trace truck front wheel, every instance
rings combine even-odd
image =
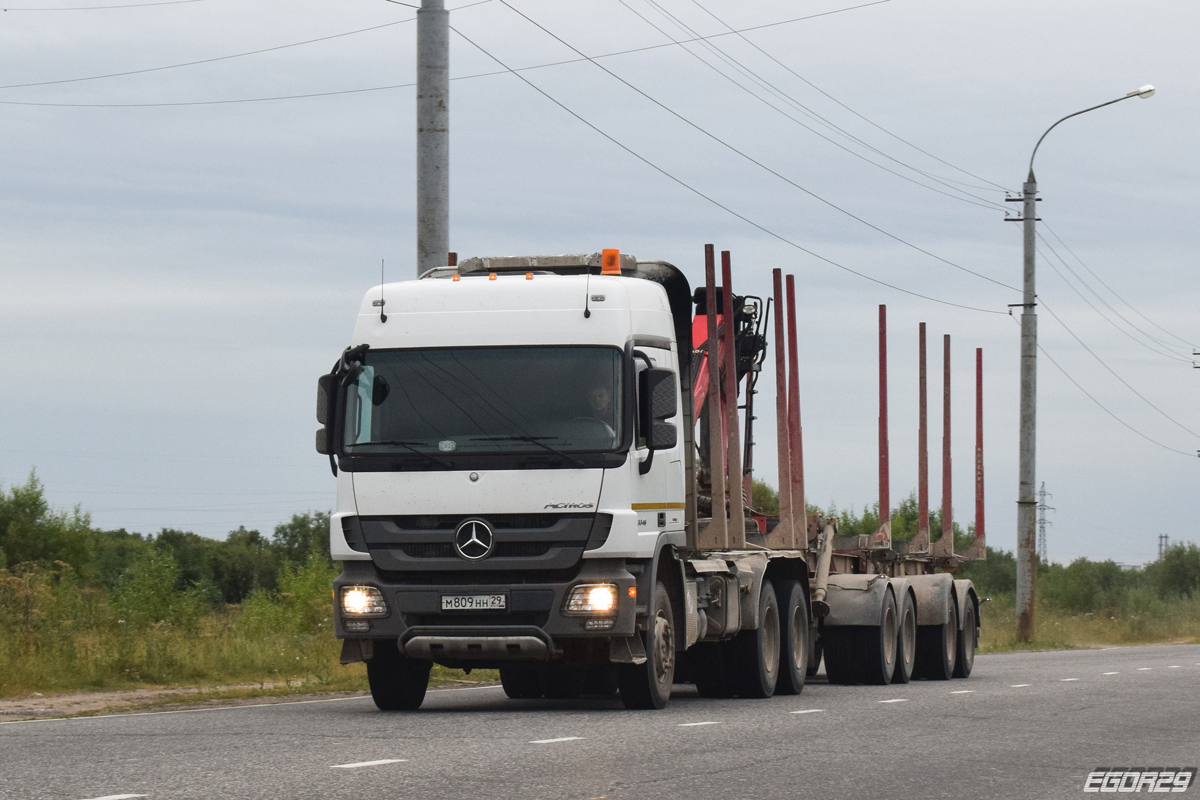
[[[416,710],[421,706],[427,689],[432,662],[412,660],[405,657],[400,653],[396,641],[376,641],[373,657],[366,662],[369,687],[376,706],[383,711]]]
[[[654,611],[644,636],[647,658],[644,664],[621,664],[618,671],[619,692],[623,703],[627,709],[662,709],[669,699],[674,679],[675,663],[675,641],[672,602],[665,586],[660,580],[655,586]]]

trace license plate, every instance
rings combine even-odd
[[[441,595],[441,607],[443,611],[502,610],[506,609],[506,594],[488,594],[486,595]]]

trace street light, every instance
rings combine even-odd
[[[1008,199],[1023,202],[1022,216],[1008,219],[1023,221],[1024,245],[1024,277],[1021,325],[1020,432],[1016,602],[1018,617],[1017,639],[1025,643],[1032,638],[1034,623],[1034,583],[1036,560],[1035,446],[1036,442],[1036,358],[1037,348],[1035,274],[1036,220],[1037,184],[1033,169],[1033,162],[1041,143],[1049,132],[1067,119],[1134,97],[1147,99],[1155,93],[1154,86],[1146,85],[1123,96],[1067,115],[1051,125],[1038,140],[1031,156],[1028,175],[1020,197]]]

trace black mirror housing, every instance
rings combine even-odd
[[[677,444],[678,434],[676,426],[669,422],[655,420],[653,423],[647,440],[649,448],[653,450],[664,450],[673,448]]]
[[[640,427],[650,450],[669,449],[676,445],[678,438],[676,426],[663,421],[675,416],[677,412],[678,392],[675,373],[669,369],[658,367],[651,367],[639,373],[639,399]]]

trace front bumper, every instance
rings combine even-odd
[[[632,637],[637,629],[638,599],[629,594],[648,564],[624,559],[598,559],[584,561],[566,575],[560,572],[541,576],[535,571],[491,575],[476,573],[384,573],[369,561],[343,561],[343,572],[334,581],[336,637],[342,639],[395,641],[408,657],[458,664],[522,660],[546,661],[563,657],[564,652],[584,646],[590,641]],[[619,588],[616,614],[568,615],[563,612],[564,602],[573,586],[589,583],[613,583]],[[389,609],[386,616],[364,620],[343,614],[336,600],[346,585],[369,585],[380,589]],[[502,594],[507,598],[505,610],[443,611],[443,595],[487,595]],[[597,619],[613,619],[612,628],[589,631],[586,622]],[[366,630],[347,630],[346,621],[368,622]]]

